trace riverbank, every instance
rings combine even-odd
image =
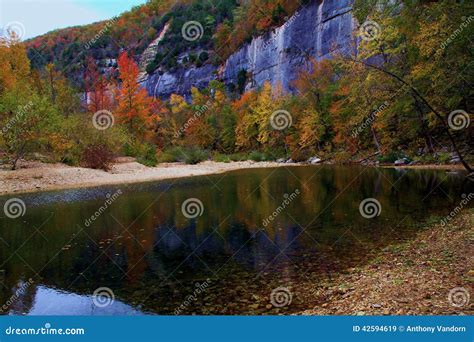
[[[474,315],[474,209],[465,209],[458,214],[454,220],[444,226],[438,220],[426,224],[423,230],[411,241],[385,248],[381,254],[364,266],[350,269],[322,283],[302,285],[309,287],[307,293],[318,299],[318,304],[313,308],[300,313],[305,315]],[[457,307],[448,299],[451,290],[457,292],[454,304],[464,304]]]
[[[190,165],[179,163],[162,163],[155,167],[147,167],[134,161],[134,158],[119,158],[110,171],[106,172],[102,170],[89,169],[80,167],[73,167],[57,163],[56,164],[28,161],[19,162],[19,168],[13,171],[5,168],[0,168],[0,195],[67,189],[94,187],[106,185],[127,184],[204,175],[217,174],[235,170],[257,168],[307,165],[299,163],[288,163],[244,161],[227,163],[210,161],[203,162],[196,165]],[[412,166],[401,166],[396,168],[455,170],[463,170],[462,165],[416,165]],[[393,166],[380,166],[384,167],[395,167]]]
[[[13,170],[0,169],[0,195],[65,189],[93,187],[107,185],[136,183],[186,177],[215,174],[242,169],[276,167],[298,165],[290,163],[262,162],[247,161],[227,163],[208,161],[195,165],[189,165],[178,163],[164,163],[154,167],[147,167],[134,161],[130,158],[121,158],[114,165],[109,172],[78,167],[72,167],[62,164],[50,164],[38,162],[21,162],[19,170]]]

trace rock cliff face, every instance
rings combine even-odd
[[[355,20],[352,15],[352,6],[353,0],[314,0],[302,8],[283,25],[265,35],[256,38],[229,57],[225,64],[218,70],[215,66],[207,65],[200,68],[180,69],[173,73],[155,74],[150,76],[143,82],[150,94],[162,97],[167,97],[172,93],[189,94],[192,86],[204,87],[213,79],[220,79],[228,85],[237,86],[239,73],[245,72],[248,76],[246,90],[260,86],[267,80],[274,85],[281,84],[286,91],[292,91],[292,81],[297,77],[299,72],[310,67],[311,59],[319,60],[330,57],[331,52],[339,51],[346,53],[355,48],[353,33],[355,25]]]

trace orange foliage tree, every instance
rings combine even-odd
[[[154,101],[152,97],[149,97],[147,92],[137,81],[139,70],[133,59],[129,57],[127,53],[123,52],[119,57],[118,61],[119,69],[119,77],[122,83],[118,90],[117,99],[117,107],[115,112],[120,122],[124,124],[128,127],[129,131],[139,137],[145,138],[150,130],[153,130],[159,122],[159,117],[154,110]]]
[[[111,110],[113,99],[111,92],[109,90],[109,85],[104,75],[101,74],[98,69],[95,60],[91,57],[89,57],[86,62],[85,87],[86,85],[87,105],[89,112],[96,112],[102,110]]]

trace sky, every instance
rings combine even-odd
[[[146,3],[146,0],[0,0],[0,28],[10,27],[14,27],[15,32],[20,31],[23,39],[31,38],[45,33],[55,29],[87,24],[103,20],[109,19],[121,13],[130,9],[134,6]]]

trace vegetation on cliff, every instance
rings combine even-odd
[[[174,45],[179,49],[193,48],[191,42],[176,44],[179,25],[199,6],[198,16],[209,24],[202,43],[206,48],[227,45],[224,57],[248,38],[277,24],[296,9],[287,1],[270,2],[261,0],[238,6],[232,1],[220,1],[220,7],[184,3],[174,6],[168,1],[153,1],[122,16],[101,38],[105,45],[117,35],[128,49],[118,54],[118,67],[111,77],[95,61],[94,51],[105,51],[97,41],[91,45],[89,59],[85,58],[81,81],[88,94],[87,103],[81,105],[77,97],[78,90],[60,69],[66,64],[75,65],[65,52],[74,48],[67,41],[74,39],[78,48],[94,31],[91,26],[59,31],[22,44],[13,37],[0,43],[0,119],[2,130],[0,145],[3,156],[14,168],[18,159],[39,154],[47,159],[106,168],[113,155],[132,155],[147,165],[154,165],[158,160],[198,162],[211,156],[223,161],[244,159],[265,160],[284,158],[302,162],[313,156],[338,161],[356,161],[375,154],[380,162],[393,162],[397,159],[446,162],[458,160],[460,154],[472,157],[473,129],[469,119],[472,108],[472,43],[473,25],[472,4],[446,1],[420,3],[383,1],[384,5],[359,7],[356,2],[355,13],[365,22],[361,26],[357,56],[336,55],[330,60],[314,61],[310,72],[301,72],[295,83],[296,94],[284,93],[279,87],[266,83],[259,89],[242,94],[228,92],[224,84],[213,80],[206,89],[192,89],[192,101],[176,94],[167,101],[150,97],[137,84],[139,70],[133,57],[157,32],[151,32],[146,40],[135,39],[138,31],[131,27],[138,23],[156,31],[169,20],[175,21],[164,46]],[[42,69],[26,51],[46,39],[49,47],[45,50],[47,63]],[[96,151],[103,162],[91,161],[91,151]],[[229,45],[223,43],[224,32],[232,32]],[[266,9],[261,16],[255,6]],[[156,11],[163,14],[159,19],[155,15]]]

